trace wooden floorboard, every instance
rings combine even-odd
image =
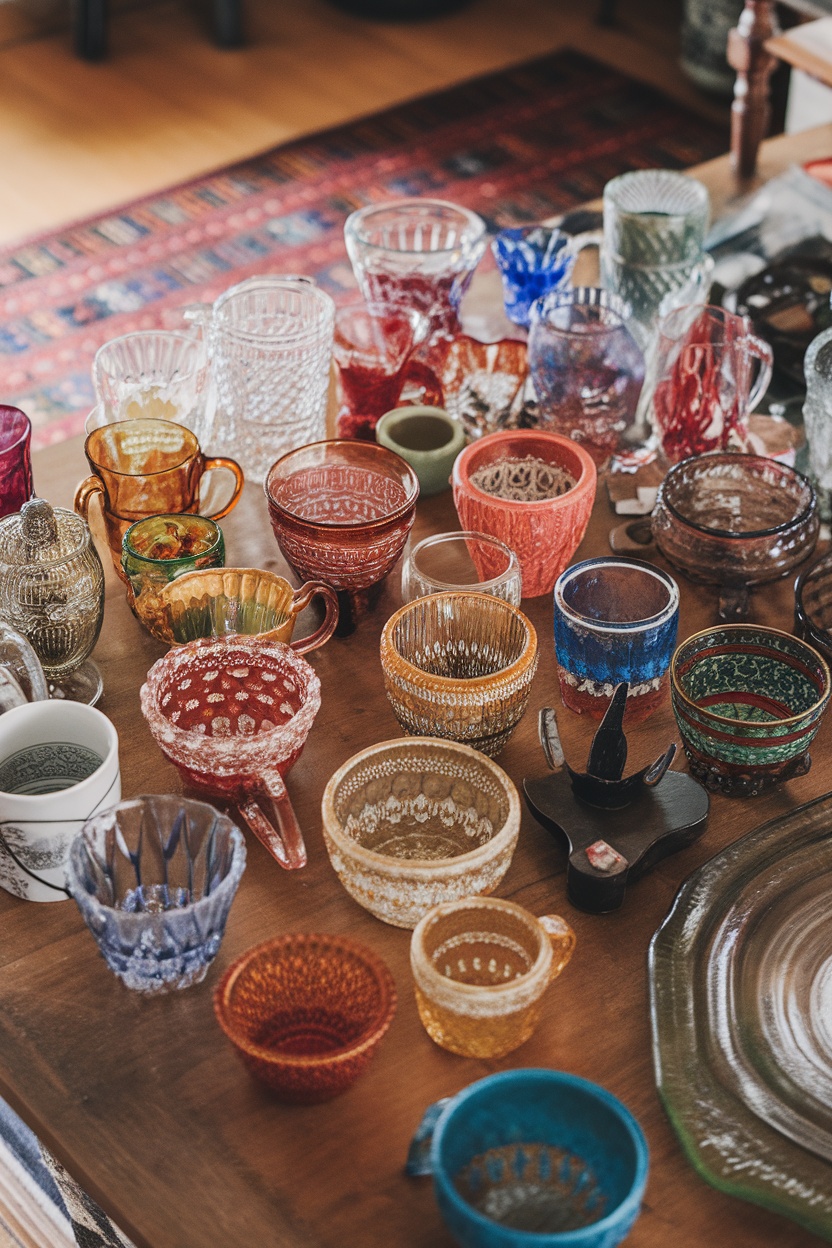
[[[11,14],[0,27],[0,242],[6,242],[99,211],[288,140],[561,47],[573,46],[658,86],[708,114],[727,117],[726,109],[699,94],[681,75],[677,61],[679,12],[673,0],[621,0],[621,26],[603,31],[594,24],[595,5],[578,0],[475,0],[455,15],[420,23],[399,24],[370,22],[351,17],[324,0],[245,0],[249,41],[244,50],[223,52],[212,44],[205,13],[182,0],[167,0],[113,11],[110,56],[94,66],[74,58],[66,28],[40,34],[37,21],[13,3],[0,6],[0,13]]]

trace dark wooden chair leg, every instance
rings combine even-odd
[[[74,46],[77,56],[90,61],[100,60],[105,56],[107,48],[106,30],[107,20],[107,0],[74,0],[73,21]]]
[[[241,0],[214,0],[214,16],[216,40],[221,47],[232,48],[241,46],[244,41],[242,21],[242,7]]]
[[[727,48],[727,60],[737,72],[731,122],[731,160],[734,171],[741,179],[750,178],[755,172],[759,145],[767,133],[770,120],[769,80],[777,59],[765,50],[765,41],[779,32],[774,0],[746,0],[736,28],[730,30]]]

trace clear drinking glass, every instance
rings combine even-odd
[[[152,417],[170,419],[202,437],[209,373],[205,344],[189,335],[159,330],[130,332],[105,344],[95,354],[92,370],[93,382],[100,409],[97,418],[101,423],[137,417]]]
[[[452,336],[460,331],[459,306],[486,245],[486,223],[476,214],[455,204],[427,198],[414,198],[378,205],[370,205],[351,214],[345,224],[345,242],[354,272],[365,299],[393,309],[414,309],[428,318],[430,337]]]
[[[685,174],[667,170],[638,170],[615,177],[605,186],[603,238],[600,257],[602,284],[630,305],[633,331],[643,349],[649,350],[660,315],[678,305],[706,302],[713,262],[702,249],[710,215],[709,193],[703,184]]]
[[[529,340],[529,367],[539,402],[539,427],[550,429],[583,445],[598,465],[626,447],[627,436],[633,424],[645,373],[644,356],[628,325],[629,309],[624,301],[609,291],[588,287],[580,287],[550,294],[532,306]]]
[[[330,361],[332,355],[335,306],[330,296],[318,288],[310,277],[267,275],[248,279],[224,292],[212,306],[198,305],[185,310],[187,318],[203,323],[216,393],[213,427],[206,436],[212,445],[229,449],[242,464],[249,479],[262,483],[271,464],[291,450],[324,437]]]
[[[431,594],[457,590],[492,594],[518,607],[521,603],[521,573],[519,561],[515,553],[499,539],[471,531],[454,531],[429,536],[415,545],[405,558],[402,573],[402,600],[406,603]]]

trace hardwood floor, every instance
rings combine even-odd
[[[109,207],[285,141],[559,47],[573,46],[654,84],[707,113],[727,118],[727,108],[707,100],[683,79],[677,63],[678,4],[671,0],[620,0],[620,26],[605,31],[594,24],[595,4],[587,0],[474,0],[460,13],[423,23],[395,24],[357,20],[322,0],[246,0],[248,46],[238,51],[222,51],[211,43],[207,13],[176,0],[114,10],[111,20],[110,56],[100,64],[87,64],[73,57],[63,8],[35,10],[14,2],[0,5],[0,242],[6,242]]]

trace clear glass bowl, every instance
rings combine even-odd
[[[492,595],[461,592],[443,592],[415,600],[396,611],[383,628],[380,650],[385,689],[398,722],[404,730],[417,735],[443,737],[470,745],[490,756],[498,754],[507,743],[525,711],[537,665],[537,635],[527,616],[505,601]]]
[[[246,852],[242,834],[229,818],[205,803],[170,795],[152,795],[122,801],[88,820],[71,846],[66,883],[107,964],[128,988],[144,994],[157,994],[188,987],[202,981],[219,948],[230,909],[245,866]]]
[[[405,603],[435,593],[457,590],[492,594],[518,607],[521,603],[521,572],[517,556],[502,541],[484,534],[467,531],[453,531],[432,535],[419,541],[405,557],[402,573],[402,598]]]
[[[519,834],[520,806],[516,788],[502,769],[479,752],[465,746],[427,738],[405,738],[369,747],[346,761],[329,780],[322,799],[324,841],[333,866],[344,888],[357,902],[381,920],[397,927],[412,928],[435,904],[495,891],[509,867]]]

